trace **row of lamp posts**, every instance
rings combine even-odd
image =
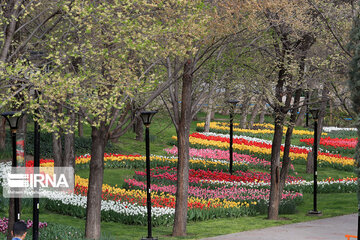
[[[147,196],[147,205],[148,227],[148,236],[141,240],[157,240],[157,238],[152,237],[151,208],[151,197],[150,174],[150,149],[149,128],[153,117],[158,111],[143,111],[140,115],[144,125],[145,125],[146,159]],[[322,213],[317,210],[317,154],[318,146],[317,141],[319,109],[311,109],[310,111],[314,120],[314,142],[313,146],[314,162],[314,189],[313,210],[309,211],[308,215],[319,215]],[[13,154],[12,167],[17,167],[16,154],[16,133],[20,116],[14,116],[17,112],[6,112],[2,114],[6,119],[10,125],[12,142]],[[230,112],[230,134],[229,161],[230,159],[229,170],[231,175],[233,172],[233,125],[234,111],[236,104],[240,101],[236,100],[228,100],[227,102],[231,105]],[[40,151],[40,140],[39,127],[37,121],[35,121],[34,129],[34,167],[39,167]],[[33,200],[33,239],[38,240],[39,211],[39,198],[35,196]],[[20,221],[19,198],[14,199],[15,207],[15,221]]]

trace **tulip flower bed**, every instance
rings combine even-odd
[[[264,137],[268,139],[271,138],[274,132],[274,125],[270,124],[263,124],[265,125],[257,124],[255,127],[259,129],[244,129],[239,127],[240,123],[234,123],[233,126],[234,126],[233,130],[235,135],[236,134],[238,133],[245,134],[248,136],[260,136]],[[230,130],[229,123],[225,122],[210,122],[210,130],[211,132],[222,133],[229,133]],[[293,135],[309,135],[313,136],[314,132],[313,131],[303,130],[298,130],[294,129],[293,131]],[[201,132],[204,131],[205,123],[203,122],[201,123],[197,123],[197,131]],[[284,127],[283,131],[285,135],[287,128],[288,127]],[[324,132],[322,135],[326,135],[328,134]]]
[[[266,172],[250,171],[243,172],[239,171],[234,172],[232,175],[226,172],[219,171],[201,170],[189,169],[189,184],[192,186],[198,186],[199,184],[208,180],[213,180],[231,182],[251,183],[253,182],[270,183],[270,174]],[[164,167],[156,168],[150,170],[152,182],[156,183],[165,184],[174,184],[177,180],[177,173],[176,168]],[[145,180],[146,173],[142,171],[135,171],[135,180]],[[302,181],[303,179],[299,177],[288,176],[287,181],[288,183]],[[211,186],[206,186],[206,188],[211,188]],[[127,182],[127,180],[124,181]]]
[[[333,178],[329,178],[317,182],[317,193],[353,193],[357,191],[357,178],[347,178],[335,180]],[[260,182],[256,181],[252,182],[239,182],[219,180],[201,180],[202,184],[207,183],[215,187],[220,187],[225,185],[230,186],[241,186],[245,188],[259,188],[257,189],[263,188],[270,189],[270,182]],[[287,182],[284,188],[285,191],[290,191],[302,193],[313,193],[313,181],[299,180],[301,181],[297,181]]]
[[[252,141],[242,138],[234,138],[233,145],[233,149],[237,152],[243,154],[250,154],[258,158],[261,158],[270,161],[271,151],[271,144],[264,142]],[[199,148],[229,149],[229,138],[221,135],[217,135],[213,134],[208,136],[204,134],[194,133],[189,136],[190,143],[192,147]],[[319,152],[318,155],[319,165],[332,167],[341,170],[352,171],[354,167],[354,159],[349,157],[342,156],[337,154],[333,154],[324,152]],[[307,156],[309,152],[309,148],[303,147],[298,147],[292,146],[290,149],[290,156],[293,161],[301,163],[305,163]],[[284,148],[282,145],[281,150],[281,156],[282,156]],[[177,139],[174,136],[173,139]]]
[[[339,138],[335,138],[328,137],[324,138],[321,138],[319,144],[326,149],[331,152],[333,152],[343,154],[347,154],[351,155],[355,154],[355,148],[358,141],[358,139],[356,138],[349,138],[351,139],[345,138],[346,139]],[[314,142],[314,138],[310,138],[306,139],[302,139],[299,141],[308,145],[312,146]]]
[[[145,156],[135,155],[108,154],[107,154],[104,155],[105,167],[108,168],[140,168],[144,167],[146,158]],[[206,169],[217,170],[222,170],[224,171],[228,169],[228,161],[224,160],[200,159],[192,158],[194,159],[190,159],[190,167],[196,169],[201,169],[208,170]],[[159,156],[150,156],[151,162],[152,167],[159,167],[168,166],[173,167],[177,166],[177,157]],[[91,157],[90,155],[80,156],[81,157],[76,158],[76,169],[81,169],[88,168]],[[237,170],[246,171],[248,168],[247,163],[243,162],[235,162],[233,167],[235,171]]]
[[[236,172],[233,176],[227,173],[216,171],[208,171],[191,169],[189,172],[189,179],[190,183],[189,190],[189,197],[190,199],[194,197],[205,200],[215,201],[220,204],[226,202],[232,201],[231,206],[244,206],[249,207],[253,205],[257,212],[264,213],[267,208],[270,190],[265,188],[256,189],[254,188],[246,188],[234,185],[235,186],[212,186],[208,184],[203,184],[202,179],[226,179],[232,181],[254,182],[259,182],[263,181],[268,182],[270,181],[270,176],[268,173],[256,172]],[[154,192],[161,193],[176,194],[176,168],[163,167],[161,168],[152,169],[151,173],[152,177],[151,191]],[[302,199],[302,194],[294,192],[283,192],[281,199],[281,205],[282,213],[293,213],[295,209],[296,204],[300,203]],[[127,184],[126,188],[133,189],[146,190],[145,177],[146,176],[145,172],[137,171],[134,179],[130,179],[124,180]],[[299,178],[289,177],[289,180],[300,180]]]
[[[190,148],[189,151],[190,157],[195,157],[202,158],[210,160],[224,160],[228,161],[230,156],[229,151],[226,151],[218,149],[200,149]],[[271,165],[272,164],[268,161],[247,155],[243,154],[233,153],[233,158],[234,162],[242,163],[246,165],[253,167],[260,168],[269,169]],[[169,154],[175,156],[177,156],[178,152],[178,147],[174,146],[171,148],[163,149]],[[292,171],[293,169],[293,165],[291,165]]]

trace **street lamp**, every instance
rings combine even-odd
[[[317,208],[317,165],[318,145],[318,122],[320,109],[318,108],[314,108],[309,110],[314,120],[314,138],[313,149],[314,169],[314,191],[313,206],[313,210],[308,211],[308,215],[315,215],[319,216],[322,215],[321,211],[318,211]]]
[[[37,120],[35,120],[34,123],[34,174],[38,173],[38,172],[40,165],[40,138],[39,125]],[[33,199],[33,240],[38,240],[39,238],[39,196],[36,194]],[[34,112],[38,113],[38,109]],[[38,189],[34,190],[37,192]]]
[[[148,225],[148,236],[145,238],[140,239],[143,240],[157,240],[157,238],[153,238],[152,235],[151,213],[151,198],[150,177],[150,150],[149,131],[149,127],[151,123],[151,121],[153,117],[157,112],[158,111],[144,111],[140,113],[141,118],[146,128],[145,130],[146,150],[146,167],[147,187],[147,205]]]
[[[17,166],[16,147],[16,134],[18,127],[19,120],[21,116],[15,115],[19,112],[9,111],[11,112],[6,112],[2,113],[2,116],[6,119],[10,126],[11,131],[12,147],[13,152],[12,167],[16,167]],[[15,222],[19,221],[20,219],[19,199],[20,198],[14,198],[14,215]]]
[[[229,149],[230,161],[229,171],[232,176],[233,168],[233,121],[234,109],[236,105],[239,101],[237,100],[228,100],[227,103],[229,103],[231,105],[230,112],[230,145]]]

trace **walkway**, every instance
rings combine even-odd
[[[322,219],[299,223],[267,228],[263,229],[248,231],[214,237],[203,239],[204,240],[267,240],[326,240],[346,240],[345,235],[347,234],[356,236],[357,232],[357,214],[348,215]],[[355,240],[355,238],[351,238],[351,240]]]

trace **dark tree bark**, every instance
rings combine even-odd
[[[274,105],[274,124],[275,126],[273,139],[272,143],[271,160],[271,181],[269,202],[268,213],[268,219],[274,220],[278,219],[278,214],[279,206],[281,198],[279,194],[280,186],[280,159],[281,145],[283,133],[283,126],[285,117],[285,113],[282,104],[282,97],[284,94],[284,86],[286,77],[286,71],[282,64],[280,66],[279,74],[277,84],[275,89],[275,93],[276,101]],[[286,100],[286,107],[290,103],[290,99],[288,97]]]
[[[104,169],[104,155],[105,147],[107,139],[107,130],[105,126],[102,125],[98,128],[92,126],[92,140],[91,153],[90,170],[88,190],[87,200],[86,217],[86,222],[85,237],[88,239],[99,239],[101,235],[100,225],[101,221],[101,210],[102,188]]]
[[[278,115],[275,118],[275,124],[274,135],[272,144],[271,159],[271,183],[270,194],[268,214],[268,219],[272,219],[274,220],[278,218],[278,214],[279,206],[281,198],[279,194],[280,186],[280,160],[281,144],[283,132],[283,124],[284,118],[283,114],[279,113],[274,113]]]
[[[291,144],[291,139],[294,127],[296,121],[299,104],[302,89],[297,89],[295,93],[293,108],[291,112],[290,121],[288,128],[286,132],[283,159],[282,166],[280,174],[280,186],[279,191],[280,197],[281,197],[286,181],[287,175],[288,177],[289,170],[291,163],[291,158],[289,157]]]
[[[79,137],[83,137],[84,135],[83,131],[83,127],[82,118],[80,114],[78,116],[78,135]]]
[[[209,132],[210,130],[210,126],[211,118],[213,111],[213,102],[212,98],[210,98],[208,104],[207,112],[205,121],[204,132]]]
[[[305,105],[303,105],[300,109],[299,115],[296,121],[295,125],[298,126],[303,126],[303,121],[305,117],[307,106]]]
[[[260,97],[259,101],[256,102],[252,111],[251,116],[249,123],[249,128],[252,128],[255,121],[255,119],[258,113],[260,107],[261,99]]]
[[[63,162],[62,153],[62,146],[61,137],[60,133],[52,133],[52,142],[53,150],[54,166],[58,167],[62,166],[62,160]]]
[[[264,120],[266,112],[266,103],[264,102],[262,102],[262,108],[259,118],[259,123],[262,124],[264,123]]]
[[[189,140],[190,126],[192,118],[191,110],[192,106],[191,103],[192,81],[192,64],[191,60],[187,60],[184,66],[183,82],[182,91],[181,114],[180,120],[178,126],[177,134],[178,138],[178,157],[177,178],[177,182],[176,201],[174,223],[173,231],[172,236],[185,236],[186,234],[187,210],[187,206],[189,178]]]
[[[5,150],[6,144],[6,130],[5,125],[6,127],[6,119],[3,117],[1,117],[0,124],[0,150]]]
[[[314,152],[310,151],[307,156],[306,169],[306,173],[310,174],[314,172],[314,162],[313,153]]]
[[[15,206],[15,202],[13,198],[10,198],[9,201],[9,209],[8,213],[9,213],[8,221],[8,225],[7,240],[12,240],[12,236],[11,231],[12,231],[15,220],[14,214],[15,212],[14,210]]]
[[[61,137],[62,133],[61,129],[58,130],[52,133],[52,142],[53,148],[54,166],[57,167],[61,167],[63,164],[63,159],[62,144]],[[59,104],[55,110],[56,114],[62,113],[62,108]]]
[[[143,135],[144,133],[144,128],[143,123],[140,117],[138,115],[136,118],[135,126],[136,140],[139,141],[143,141],[144,137]]]
[[[241,128],[246,128],[247,126],[247,117],[249,108],[249,104],[251,100],[251,97],[246,97],[244,101],[242,102],[241,115],[241,119],[240,124]]]
[[[64,134],[64,152],[62,166],[65,167],[71,167],[75,168],[75,157],[74,144],[75,136],[74,131],[74,127],[76,119],[75,113],[70,113],[70,119],[69,123],[72,133],[70,133]]]

